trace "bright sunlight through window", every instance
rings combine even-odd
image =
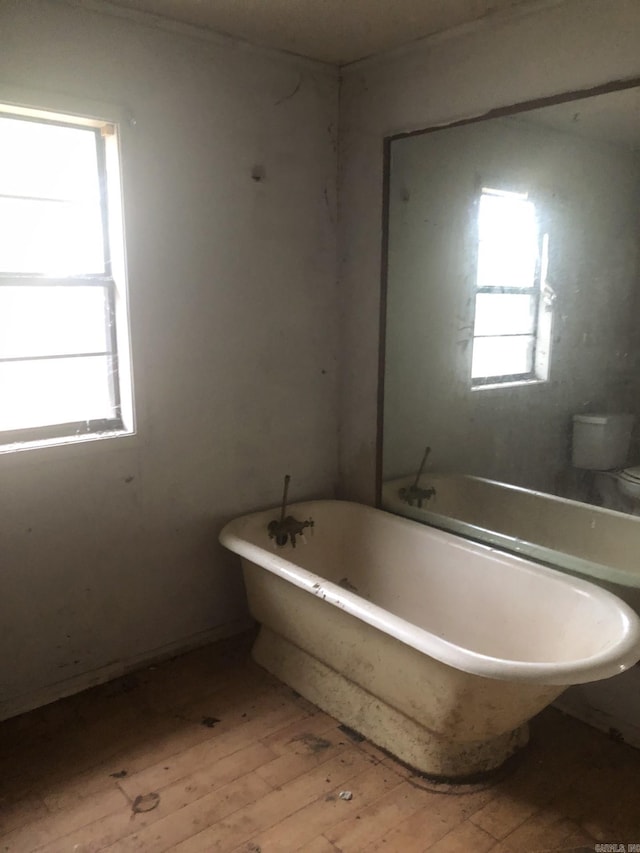
[[[541,282],[546,275],[548,236],[540,236],[535,205],[525,194],[483,188],[479,199],[477,261],[474,332],[471,378],[474,386],[547,379],[548,370],[548,319],[541,316]]]
[[[123,365],[128,365],[124,308],[123,238],[119,198],[118,150],[115,128],[107,123],[65,117],[52,121],[51,114],[0,106],[0,356],[0,444],[4,446],[130,431],[130,388]]]

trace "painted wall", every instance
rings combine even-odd
[[[139,433],[135,437],[0,456],[0,718],[114,674],[139,661],[240,628],[247,616],[237,559],[217,546],[217,533],[226,518],[279,501],[284,473],[292,474],[291,498],[332,495],[337,479],[337,355],[335,262],[337,73],[333,69],[222,39],[206,41],[44,0],[6,0],[0,4],[0,83],[114,103],[131,112],[136,125],[123,127],[123,161],[133,357]],[[264,181],[251,180],[252,166],[264,167]]]
[[[426,443],[431,446],[430,470],[473,474],[562,495],[571,482],[570,435],[573,413],[587,411],[640,412],[640,352],[635,320],[639,291],[640,156],[626,145],[593,140],[535,124],[531,113],[509,119],[497,119],[393,141],[391,165],[389,265],[385,354],[384,479],[391,479],[416,471]],[[549,382],[471,389],[476,267],[475,233],[479,184],[530,193],[549,237],[548,279],[556,295],[551,314],[552,332]],[[568,104],[565,110],[572,115],[580,105]]]
[[[375,463],[382,203],[382,146],[385,135],[441,124],[484,113],[490,109],[561,92],[597,85],[610,80],[640,75],[640,55],[637,48],[640,31],[640,7],[635,0],[569,0],[561,5],[466,28],[416,44],[393,55],[355,64],[343,70],[341,101],[339,268],[342,305],[340,422],[341,426],[341,479],[343,495],[373,503],[375,496]]]
[[[0,717],[43,702],[166,650],[180,648],[238,628],[247,614],[235,559],[218,548],[215,535],[226,517],[278,501],[283,473],[293,473],[292,497],[332,494],[338,478],[338,437],[340,433],[342,493],[372,502],[374,495],[382,170],[382,139],[387,134],[481,113],[492,107],[639,73],[640,6],[633,0],[570,0],[557,8],[476,25],[414,46],[396,55],[344,68],[341,98],[341,231],[339,287],[335,286],[337,74],[325,67],[220,39],[205,41],[85,11],[55,0],[4,0],[0,5],[0,82],[119,104],[132,113],[136,125],[124,128],[124,177],[138,433],[134,438],[0,456]],[[251,168],[264,165],[265,181],[251,181]]]

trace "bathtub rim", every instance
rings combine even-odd
[[[480,544],[487,544],[532,561],[538,561],[550,568],[574,573],[585,579],[593,578],[631,589],[640,589],[640,571],[637,576],[625,569],[586,559],[565,551],[560,551],[523,538],[513,536],[441,513],[405,504],[395,495],[390,494],[392,488],[395,490],[415,482],[415,474],[384,481],[382,488],[381,506],[383,510],[471,540]],[[576,506],[607,515],[620,516],[619,512],[602,507],[594,506],[558,496],[492,479],[457,473],[430,472],[424,476],[464,478],[490,484],[512,492],[520,492],[554,502]]]
[[[422,526],[426,535],[449,540],[454,547],[464,546],[487,552],[502,562],[513,562],[526,570],[532,568],[559,583],[573,587],[583,594],[606,600],[618,610],[621,626],[619,640],[589,658],[577,658],[568,662],[523,661],[498,658],[468,649],[427,631],[348,590],[302,567],[271,549],[265,524],[280,510],[276,507],[244,515],[229,521],[219,534],[219,542],[229,550],[290,582],[419,651],[443,663],[472,675],[494,679],[569,686],[608,678],[627,670],[640,659],[640,619],[630,607],[615,595],[583,579],[565,575],[558,571],[481,543],[470,541],[438,528]],[[351,501],[318,500],[293,503],[287,511],[306,517],[319,505],[335,505],[352,506],[367,514],[380,514],[392,518],[397,525],[414,527],[416,522],[389,512]],[[241,537],[242,529],[258,520],[264,521],[265,548]],[[285,546],[289,555],[291,546]]]

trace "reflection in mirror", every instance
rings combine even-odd
[[[612,580],[617,570],[636,575],[632,585],[640,588],[640,570],[633,554],[640,552],[640,378],[640,87],[627,85],[619,90],[391,139],[389,146],[386,307],[382,449],[383,507],[559,565],[569,553],[568,567],[580,571],[582,563],[598,563],[595,572]],[[410,489],[423,493],[422,506],[406,497]],[[427,445],[432,449],[424,470],[418,471]]]

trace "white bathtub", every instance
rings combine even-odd
[[[613,676],[640,659],[640,622],[634,612],[611,594],[586,582],[393,515],[354,503],[320,501],[294,505],[289,510],[297,519],[313,518],[315,525],[306,545],[275,547],[267,532],[268,522],[278,517],[278,510],[257,513],[229,522],[219,537],[223,545],[241,556],[250,609],[262,628],[253,652],[256,660],[311,701],[418,770],[437,777],[463,778],[495,769],[527,741],[527,720],[556,698],[566,686]]]
[[[382,508],[388,511],[502,548],[598,583],[621,597],[640,613],[640,517],[633,516],[535,491],[468,475],[432,473],[428,472],[421,479],[420,487],[435,487],[435,495],[423,503],[423,507],[411,506],[400,499],[399,491],[414,482],[414,475],[386,482],[382,489]]]

